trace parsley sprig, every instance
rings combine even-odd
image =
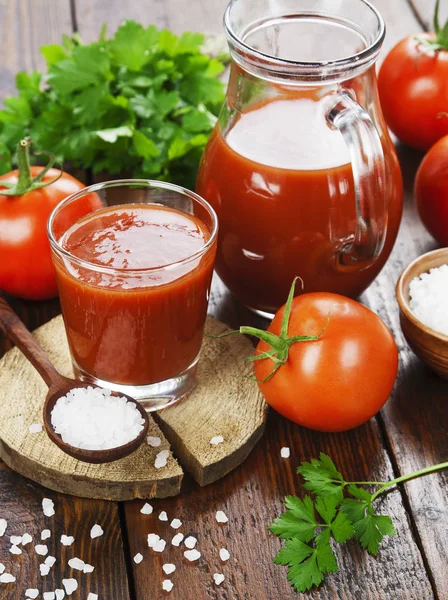
[[[389,488],[398,484],[448,467],[448,461],[386,482],[367,481],[355,482],[347,482],[328,456],[321,453],[319,459],[313,459],[309,462],[302,462],[297,471],[305,481],[303,487],[315,496],[314,501],[309,494],[302,499],[292,496],[285,497],[286,512],[276,518],[270,526],[270,531],[285,541],[285,545],[274,558],[274,562],[288,567],[288,580],[297,592],[304,592],[323,583],[326,574],[339,571],[333,543],[342,544],[353,536],[372,556],[377,554],[384,537],[397,535],[390,516],[377,514],[374,504],[377,498]],[[366,490],[366,486],[375,486],[379,489],[371,493]]]

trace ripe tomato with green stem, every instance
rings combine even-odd
[[[389,397],[396,379],[398,367],[398,350],[392,334],[380,318],[365,306],[349,298],[336,294],[320,292],[304,294],[294,297],[296,279],[292,285],[287,302],[277,313],[266,331],[250,327],[241,327],[239,332],[257,337],[259,341],[254,356],[247,359],[254,364],[255,376],[261,392],[270,406],[293,422],[315,430],[334,432],[348,430],[364,423],[379,411]]]
[[[411,35],[402,40],[389,52],[380,69],[378,79],[379,92],[382,110],[388,126],[401,141],[417,149],[426,150],[442,137],[448,134],[448,21],[442,29],[439,23],[439,0],[437,0],[434,18],[434,33],[423,33],[419,35]]]
[[[18,170],[0,176],[0,291],[25,299],[42,300],[58,296],[54,268],[52,262],[46,228],[48,217],[57,204],[68,196],[85,187],[83,183],[57,169],[52,168],[55,159],[51,156],[47,167],[35,166],[30,167],[29,156],[31,142],[30,138],[25,138],[18,145]]]

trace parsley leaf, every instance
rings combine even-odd
[[[332,460],[324,453],[320,453],[319,460],[313,458],[310,463],[303,461],[297,471],[307,482],[302,486],[317,495],[335,495],[337,499],[342,499],[342,493],[346,483],[343,477],[337,470]]]

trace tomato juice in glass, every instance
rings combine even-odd
[[[217,220],[212,208],[197,195],[175,185],[141,180],[131,180],[94,185],[67,199],[56,208],[49,220],[49,233],[56,272],[62,311],[75,373],[80,378],[130,395],[141,400],[148,410],[155,410],[172,403],[191,390],[202,340],[216,249]],[[68,213],[74,214],[73,206],[87,194],[97,194],[101,207],[74,221],[67,218]]]

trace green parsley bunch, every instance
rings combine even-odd
[[[153,25],[146,28],[133,21],[126,21],[116,32],[112,39],[106,39],[104,27],[98,41],[85,45],[77,34],[70,38],[65,36],[61,45],[48,45],[40,48],[49,68],[46,74],[20,72],[15,79],[19,95],[4,99],[4,109],[0,111],[0,173],[9,172],[17,143],[26,135],[31,136],[36,150],[52,151],[58,161],[68,161],[73,167],[92,169],[94,173],[104,172],[111,176],[122,175],[168,180],[190,187],[194,186],[198,164],[224,97],[224,85],[218,78],[224,68],[223,62],[202,52],[204,35],[187,32],[179,37],[168,30],[159,30]]]

